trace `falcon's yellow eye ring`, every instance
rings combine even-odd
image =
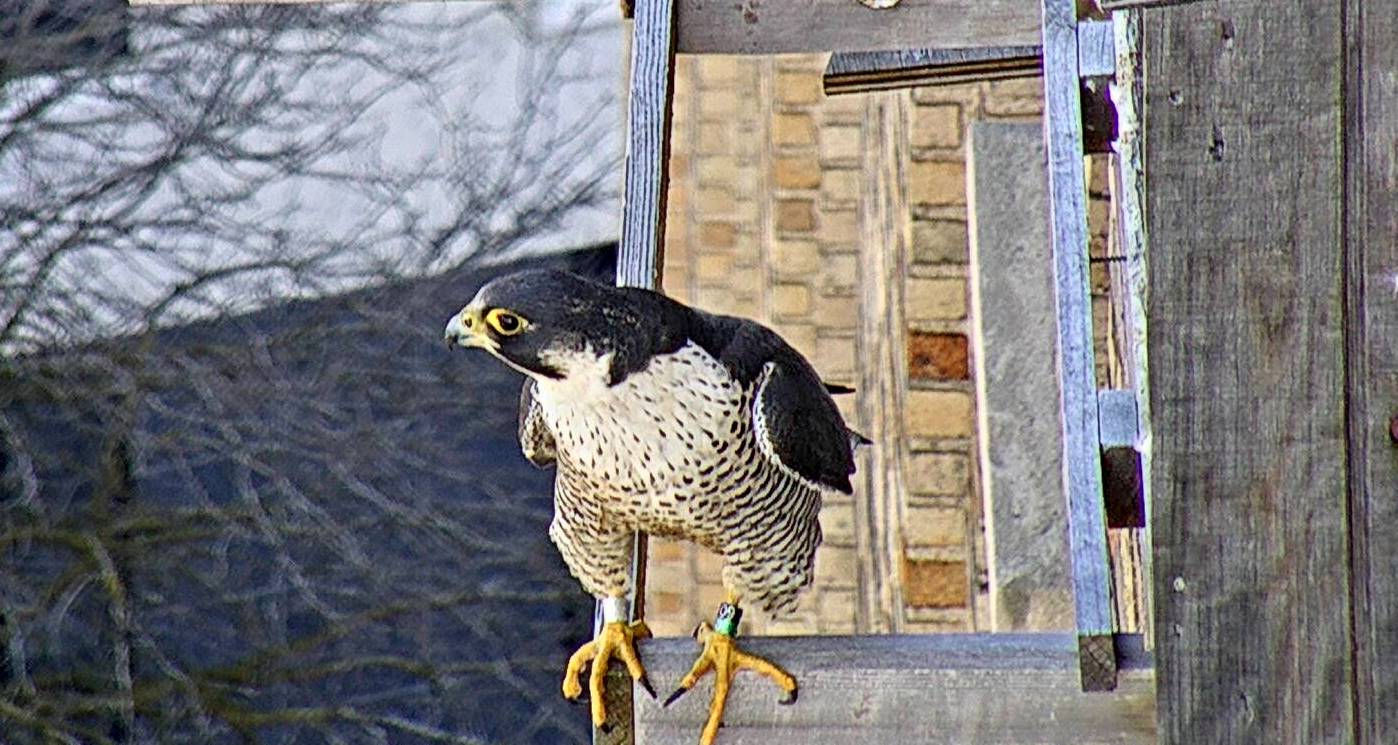
[[[520,316],[507,310],[497,308],[490,311],[485,318],[486,324],[494,331],[502,336],[513,336],[523,331],[527,326],[527,322]]]

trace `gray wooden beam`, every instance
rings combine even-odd
[[[979,437],[980,475],[985,503],[987,568],[989,576],[990,631],[1068,631],[1074,628],[1074,608],[1063,481],[1058,400],[1043,393],[1057,387],[1054,304],[1046,158],[1042,125],[1034,122],[975,121],[969,126],[967,170],[973,350]]]
[[[725,745],[844,745],[965,744],[990,745],[1027,743],[1086,745],[1092,743],[1155,744],[1152,665],[1137,637],[1121,637],[1122,675],[1114,694],[1082,694],[1078,682],[1077,642],[1071,633],[1055,634],[961,634],[899,636],[743,638],[744,647],[784,665],[800,682],[800,697],[794,705],[778,705],[778,692],[768,681],[748,672],[738,674],[718,740]],[[668,709],[640,696],[636,713],[637,739],[647,745],[693,745],[703,724],[712,688],[711,675]],[[639,650],[654,680],[678,680],[691,665],[699,647],[691,639],[683,638],[646,641]]]
[[[1351,553],[1346,470],[1346,394],[1345,289],[1362,276],[1344,277],[1344,172],[1345,14],[1332,4],[1226,0],[1146,12],[1144,24],[1146,211],[1151,289],[1149,294],[1155,614],[1161,736],[1164,744],[1355,743],[1356,679],[1351,594]],[[1378,163],[1361,161],[1352,166],[1374,176],[1385,201],[1375,216],[1392,209],[1392,175]],[[1383,312],[1394,317],[1392,287],[1384,289]],[[1392,151],[1391,128],[1370,144]],[[1391,698],[1394,667],[1378,681]],[[1393,241],[1392,223],[1378,222],[1384,241]],[[1395,633],[1390,621],[1382,643],[1393,649]],[[1364,422],[1364,439],[1373,443],[1380,433]],[[1392,44],[1392,37],[1377,37],[1372,52]],[[1394,491],[1374,495],[1391,506]],[[1391,731],[1373,742],[1395,742]]]
[[[1392,175],[1398,172],[1398,85],[1398,2],[1392,0],[1348,0],[1345,15],[1347,45],[1345,98],[1349,103],[1345,132],[1346,189],[1345,350],[1350,521],[1355,623],[1357,738],[1360,745],[1398,742],[1398,593],[1398,471],[1398,437],[1394,417],[1398,415],[1398,234],[1398,192]]]
[[[1115,665],[1111,649],[1112,622],[1111,583],[1101,479],[1088,269],[1088,253],[1076,11],[1075,0],[1043,0],[1045,127],[1049,169],[1051,239],[1053,244],[1061,423],[1063,436],[1064,488],[1068,502],[1069,542],[1075,598],[1075,614],[1082,659],[1082,684],[1085,690],[1110,690],[1115,684]]]
[[[1036,0],[904,0],[891,9],[872,10],[853,0],[782,0],[774,2],[755,0],[678,0],[678,49],[681,53],[760,54],[893,50],[919,48],[957,49],[1037,45],[1039,38],[1040,16]]]

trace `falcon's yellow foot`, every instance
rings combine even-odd
[[[779,666],[763,658],[744,652],[738,648],[734,637],[740,612],[736,607],[725,603],[720,608],[717,620],[719,625],[718,629],[705,622],[701,623],[694,635],[703,648],[697,660],[676,689],[664,702],[667,706],[685,693],[710,671],[715,674],[715,686],[709,709],[709,715],[700,737],[700,745],[712,745],[721,724],[732,681],[739,670],[748,669],[767,677],[783,690],[782,704],[792,704],[797,700],[798,688],[795,678]]]
[[[613,621],[605,624],[595,639],[581,646],[570,658],[563,679],[562,690],[564,697],[571,700],[577,700],[583,691],[579,680],[582,669],[590,661],[592,666],[589,678],[589,695],[592,720],[595,727],[602,727],[606,717],[603,693],[603,685],[607,667],[613,656],[618,657],[626,666],[632,678],[654,698],[656,694],[650,682],[635,650],[635,640],[648,638],[652,635],[644,622],[626,623],[622,621]]]

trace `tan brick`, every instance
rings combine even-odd
[[[701,152],[710,153],[727,153],[732,149],[733,140],[729,123],[722,121],[702,123],[698,127],[698,147]]]
[[[908,547],[931,547],[964,546],[967,538],[966,527],[967,516],[964,510],[945,507],[935,507],[914,505],[908,507],[905,516],[904,534],[905,542]]]
[[[833,243],[844,245],[857,245],[861,240],[860,227],[857,210],[827,210],[822,213],[821,227],[819,234],[822,240]]]
[[[927,278],[911,277],[906,280],[905,293],[905,307],[908,318],[915,321],[926,320],[952,320],[965,318],[966,312],[966,282],[960,278]]]
[[[838,206],[846,206],[856,204],[860,198],[864,175],[859,169],[826,169],[823,174],[820,185],[822,199],[826,204]]]
[[[786,199],[777,201],[776,216],[776,226],[779,231],[790,232],[807,232],[815,229],[815,214],[813,201],[808,199]]]
[[[822,260],[817,244],[812,241],[788,240],[777,240],[774,245],[772,256],[772,270],[779,275],[809,275],[822,269]]]
[[[709,87],[738,82],[745,68],[753,64],[740,57],[727,55],[705,55],[698,58],[697,70],[700,86]]]
[[[707,90],[697,98],[700,119],[706,121],[729,121],[738,114],[742,105],[739,92],[735,89],[730,88]]]
[[[934,205],[965,205],[965,172],[964,163],[954,162],[932,161],[934,162],[912,162],[909,174],[909,196],[912,202],[919,204]]]
[[[959,438],[971,436],[974,426],[974,414],[971,397],[966,393],[958,391],[923,390],[909,390],[907,394],[904,410],[904,427],[908,435],[935,438]]]
[[[714,612],[721,603],[726,602],[726,593],[720,581],[709,583],[703,583],[697,586],[694,596],[694,604],[705,619],[712,621]],[[699,619],[693,619],[690,623],[690,631]]]
[[[737,200],[729,189],[711,187],[699,189],[694,201],[695,208],[701,215],[714,216],[729,216],[734,212],[737,206]]]
[[[903,564],[904,601],[910,606],[942,608],[965,606],[969,600],[969,585],[965,562],[953,562],[914,560],[905,558]]]
[[[986,114],[993,116],[1025,116],[1042,114],[1042,78],[1032,78],[1010,79],[986,83],[983,107]]]
[[[816,344],[816,353],[812,361],[817,370],[824,376],[832,378],[846,379],[852,377],[855,366],[855,344],[853,339],[838,337],[818,337]]]
[[[852,295],[840,295],[816,294],[812,317],[821,329],[835,329],[843,331],[853,331],[859,327],[859,297]]]
[[[970,489],[969,462],[967,456],[955,453],[913,453],[910,457],[905,472],[909,491],[916,494],[951,496],[962,496],[968,493]]]
[[[851,588],[855,586],[857,570],[857,557],[853,548],[824,545],[817,550],[815,565],[815,581],[822,590],[829,588]]]
[[[909,375],[912,379],[929,380],[969,380],[969,351],[966,337],[962,334],[921,332],[913,331],[908,335],[907,362]]]
[[[722,557],[710,550],[702,548],[695,548],[695,564],[696,578],[701,583],[711,583],[721,581],[721,572],[724,563]]]
[[[796,105],[807,105],[819,102],[823,97],[822,72],[810,70],[803,71],[789,70],[780,70],[777,75],[776,86],[776,96],[778,101],[783,104]]]
[[[804,316],[810,312],[811,306],[811,292],[808,286],[797,284],[779,284],[772,287],[771,300],[772,315],[782,317],[791,317]]]
[[[968,262],[968,236],[966,223],[958,220],[914,220],[912,228],[912,258],[914,263],[927,264],[959,264]]]
[[[821,509],[819,517],[825,544],[836,546],[853,546],[855,542],[855,518],[854,507],[852,503],[827,503]]]
[[[811,116],[805,113],[782,113],[776,115],[773,124],[773,141],[780,146],[809,146],[815,144],[815,129]]]
[[[738,230],[736,225],[726,222],[704,222],[699,227],[699,242],[702,247],[710,249],[722,249],[734,247],[737,243]]]
[[[687,598],[683,593],[666,591],[654,591],[649,594],[647,605],[648,617],[651,613],[675,616],[687,612]]]
[[[791,346],[807,358],[813,358],[815,354],[817,341],[817,329],[815,325],[808,323],[782,323],[775,326],[777,333]]]
[[[648,546],[648,555],[651,561],[680,561],[686,559],[686,545],[677,541],[656,538],[651,540]]]
[[[859,269],[860,257],[856,254],[850,253],[831,254],[825,257],[821,277],[821,288],[825,291],[832,294],[842,294],[856,291],[859,286]]]
[[[736,295],[732,289],[726,286],[700,285],[697,289],[694,299],[694,305],[711,312],[729,313],[736,301]]]
[[[820,154],[822,162],[848,162],[858,160],[862,153],[862,134],[859,127],[849,126],[831,126],[823,128],[819,135],[820,143]]]
[[[813,155],[778,156],[774,167],[776,184],[779,188],[790,189],[815,189],[820,187],[822,175],[820,166]]]
[[[721,188],[731,188],[736,180],[738,168],[735,159],[730,156],[703,156],[696,159],[695,172],[700,186],[713,186]]]
[[[868,97],[857,95],[826,96],[820,107],[822,118],[827,125],[834,123],[858,123],[862,118],[867,106]]]
[[[725,252],[702,252],[696,258],[695,275],[700,282],[713,283],[720,283],[731,279],[734,273],[735,256],[731,253]]]
[[[852,633],[856,618],[856,608],[855,593],[851,591],[830,589],[820,593],[818,609],[817,613],[823,633]]]
[[[914,147],[937,148],[958,148],[961,143],[961,108],[954,104],[914,106],[913,119],[910,136],[911,143]]]

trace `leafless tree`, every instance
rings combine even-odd
[[[0,595],[0,728],[6,742],[564,742],[584,739],[584,717],[561,712],[555,681],[569,644],[586,634],[589,606],[547,545],[548,475],[527,471],[511,440],[515,381],[497,367],[450,356],[440,347],[440,326],[479,281],[482,259],[501,257],[613,205],[615,132],[607,65],[591,65],[582,15],[546,33],[516,11],[491,5],[259,7],[95,11],[64,27],[32,2],[0,28],[9,42],[0,79]]]

